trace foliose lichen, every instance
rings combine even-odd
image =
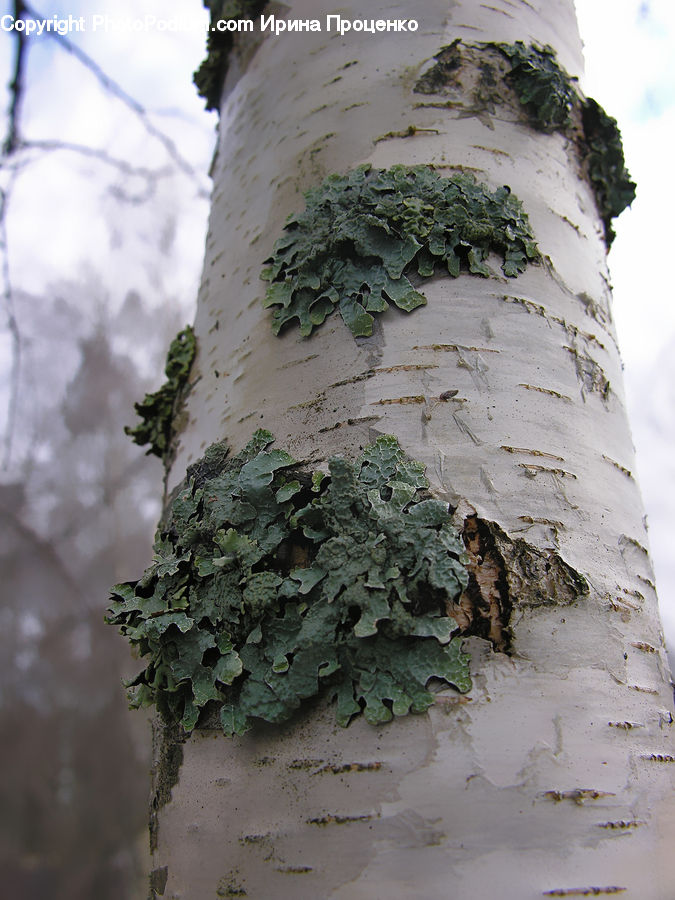
[[[548,131],[564,128],[570,124],[572,110],[577,96],[570,75],[558,64],[555,51],[549,46],[526,45],[520,40],[513,44],[499,43],[486,46],[495,46],[508,60],[511,67],[508,78],[521,104],[525,106],[531,121],[541,130]]]
[[[582,118],[587,151],[588,174],[595,194],[596,202],[604,225],[606,244],[610,245],[615,236],[611,223],[612,218],[617,216],[632,203],[636,195],[636,184],[632,180],[626,168],[620,131],[616,120],[608,115],[594,99],[586,99],[582,106]]]
[[[413,91],[424,94],[453,95],[469,92],[473,112],[480,116],[488,112],[493,113],[497,105],[509,101],[498,84],[505,82],[512,88],[517,103],[523,110],[530,125],[536,129],[547,133],[560,132],[571,138],[570,146],[576,146],[582,172],[589,180],[604,227],[606,245],[610,246],[614,236],[610,220],[621,213],[635,198],[635,185],[626,169],[620,133],[616,121],[605,113],[595,100],[582,97],[574,79],[560,64],[552,47],[520,42],[511,43],[465,44],[459,39],[438,51],[434,58],[436,62],[417,81]],[[480,75],[473,80],[462,76],[477,70]],[[448,108],[459,104],[455,101],[447,101]]]
[[[302,336],[307,336],[337,308],[354,336],[371,336],[375,313],[385,312],[391,302],[406,313],[426,303],[426,299],[413,285],[410,276],[431,277],[439,264],[454,278],[465,265],[471,273],[487,277],[490,273],[485,261],[490,252],[499,252],[503,258],[502,271],[511,278],[524,270],[528,261],[539,258],[531,227],[520,202],[506,185],[493,191],[465,174],[442,177],[429,166],[395,166],[385,170],[363,165],[343,175],[333,174],[306,193],[306,209],[289,218],[261,277],[270,282],[263,305],[274,308],[273,330],[276,335],[290,321],[297,318]]]
[[[172,426],[177,406],[184,392],[188,379],[192,363],[196,353],[196,341],[192,327],[186,326],[171,343],[168,353],[165,368],[167,380],[156,392],[148,393],[142,401],[134,405],[137,413],[143,421],[134,427],[127,426],[124,431],[139,445],[150,445],[146,455],[153,454],[161,458],[165,458],[170,448],[172,433]]]
[[[526,107],[530,120],[535,126],[544,131],[563,130],[570,126],[572,112],[576,105],[580,107],[583,136],[581,152],[605,231],[605,240],[609,247],[615,235],[610,222],[635,200],[635,186],[626,168],[620,132],[616,120],[608,115],[593,98],[581,98],[574,87],[574,80],[557,62],[555,51],[549,46],[526,45],[519,41],[512,45],[504,44],[493,44],[509,59],[511,66],[509,77],[521,103]]]
[[[266,0],[203,0],[204,6],[211,12],[206,47],[207,55],[193,76],[193,80],[198,92],[206,101],[206,110],[218,110],[224,81],[228,68],[228,61],[233,42],[235,32],[219,29],[218,22],[222,20],[233,20],[250,18],[260,13],[266,4]]]
[[[156,535],[154,562],[139,581],[114,586],[107,621],[118,626],[147,661],[146,668],[129,683],[133,707],[155,703],[165,717],[192,731],[204,710],[219,710],[223,730],[228,735],[244,733],[256,718],[276,723],[285,721],[307,700],[323,692],[336,700],[337,723],[344,726],[360,712],[374,725],[411,712],[420,713],[433,703],[428,680],[441,679],[465,693],[470,687],[467,658],[462,652],[456,622],[446,613],[468,585],[463,544],[451,521],[447,504],[430,496],[422,465],[406,457],[393,436],[382,436],[354,462],[341,458],[331,459],[328,473],[309,473],[282,449],[270,449],[272,434],[259,430],[241,453],[224,459],[221,444],[204,467],[193,468],[175,497]]]

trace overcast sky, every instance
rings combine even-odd
[[[148,254],[157,242],[157,214],[148,212],[145,204],[123,201],[124,221],[119,223],[119,197],[95,186],[105,169],[114,181],[114,170],[82,157],[64,162],[65,154],[40,156],[14,185],[10,221],[10,255],[12,278],[18,287],[39,293],[45,286],[89,270],[97,272],[108,283],[110,304],[119,305],[130,288],[139,291],[148,303],[160,304],[169,294],[189,315],[196,293],[203,249],[209,183],[207,173],[217,116],[206,113],[191,84],[191,74],[203,55],[205,14],[199,0],[118,0],[114,3],[44,0],[39,5],[41,14],[106,14],[116,19],[153,13],[163,18],[181,17],[186,26],[178,33],[109,28],[68,35],[130,94],[153,112],[153,121],[167,133],[198,174],[159,179],[154,201],[167,208],[167,240],[171,247],[159,271],[147,265]],[[671,0],[576,0],[586,52],[586,76],[582,88],[620,121],[629,171],[638,184],[638,199],[616,224],[617,237],[610,257],[617,319],[642,487],[647,507],[664,622],[671,646],[675,646],[675,528],[675,311],[672,279],[667,277],[670,208],[675,204],[675,189],[670,172],[675,121],[675,3]],[[124,103],[110,100],[90,74],[50,39],[36,39],[30,56],[24,116],[26,135],[34,139],[60,139],[105,149],[110,155],[160,169],[169,162],[164,149],[150,139]],[[8,35],[0,32],[2,79],[8,81],[11,52]],[[9,340],[0,332],[0,377],[7,383]],[[141,177],[127,179],[127,192],[143,194],[146,184]],[[11,12],[11,3],[0,2],[2,13]],[[5,188],[8,173],[0,173]]]
[[[648,515],[651,548],[655,564],[664,626],[671,648],[675,646],[675,422],[675,290],[666,272],[670,256],[669,212],[675,203],[675,183],[670,173],[675,125],[675,4],[670,0],[576,0],[586,59],[585,93],[596,98],[620,123],[628,167],[638,186],[636,201],[616,222],[617,236],[609,257],[614,293],[614,307],[623,359],[631,422],[638,455],[638,470]]]

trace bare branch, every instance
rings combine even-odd
[[[24,70],[26,55],[26,41],[25,32],[21,30],[15,30],[15,59],[12,79],[9,85],[11,100],[8,115],[8,130],[3,146],[3,154],[10,156],[15,150],[20,139],[19,118],[24,89]],[[25,10],[23,0],[15,0],[14,7],[14,17],[17,21],[22,17]]]
[[[1,468],[6,471],[10,466],[19,395],[22,355],[22,342],[14,307],[14,301],[10,276],[7,225],[7,211],[11,189],[20,167],[7,167],[10,171],[8,187],[0,190],[0,275],[2,298],[4,304],[11,344],[11,364],[7,418],[3,440]],[[15,57],[12,78],[9,84],[11,99],[8,114],[8,124],[7,133],[2,149],[2,166],[4,169],[6,160],[17,151],[21,139],[19,122],[25,84],[24,79],[27,44],[24,30],[15,30]],[[23,0],[14,0],[14,20],[22,19],[26,10]]]
[[[93,74],[105,90],[125,104],[138,118],[147,132],[162,144],[170,158],[181,171],[197,184],[200,196],[208,196],[208,192],[204,189],[198,174],[189,162],[181,155],[173,141],[162,131],[153,124],[145,108],[133,97],[129,94],[113,79],[85,52],[65,36],[56,31],[44,31],[45,35],[59,43],[66,51],[72,55]],[[44,19],[43,15],[28,4],[24,3],[23,8],[26,13],[36,19]]]
[[[17,145],[17,150],[64,151],[75,153],[87,157],[92,158],[117,169],[121,173],[129,177],[140,177],[152,181],[171,175],[174,170],[169,165],[156,169],[152,169],[145,167],[134,166],[124,159],[112,156],[106,151],[100,148],[91,147],[87,145],[64,141],[43,139],[45,140],[20,140]]]

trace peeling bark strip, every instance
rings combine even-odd
[[[562,348],[573,357],[577,376],[582,386],[582,394],[597,392],[605,404],[609,401],[610,384],[602,368],[596,361],[586,354],[580,353],[575,347],[566,346]]]
[[[372,405],[413,404],[422,404],[426,402],[426,399],[424,395],[413,395],[411,396],[405,396],[397,398],[393,398],[381,399],[377,401],[373,401]]]
[[[589,595],[589,585],[585,578],[571,567],[554,550],[541,550],[529,544],[522,538],[513,540],[495,523],[490,523],[490,533],[504,561],[505,573],[513,608],[520,607],[534,607],[550,604],[566,605],[578,601],[581,597]]]
[[[639,641],[631,642],[631,646],[635,647],[635,648],[647,653],[658,653],[657,648],[645,642]]]
[[[611,458],[604,454],[601,457],[612,465],[629,478],[633,477],[630,470]]]
[[[503,557],[497,548],[488,523],[470,515],[465,521],[462,535],[468,556],[469,585],[462,595],[457,608],[449,610],[465,633],[473,633],[490,640],[496,649],[505,650],[509,644],[508,625],[511,612],[511,604]]]

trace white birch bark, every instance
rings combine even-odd
[[[223,101],[211,221],[196,327],[199,350],[171,487],[210,443],[226,437],[236,452],[263,426],[296,457],[320,466],[333,454],[353,455],[382,432],[396,435],[407,454],[424,462],[435,493],[543,549],[554,549],[591,583],[590,595],[571,606],[529,607],[513,596],[512,654],[494,653],[484,640],[471,639],[473,689],[466,698],[444,690],[430,712],[374,728],[359,720],[341,730],[321,703],[284,727],[265,726],[234,740],[202,729],[187,740],[171,801],[158,811],[158,844],[153,861],[165,897],[197,899],[218,896],[347,900],[504,898],[511,900],[618,893],[636,900],[667,900],[675,889],[672,700],[623,395],[601,228],[593,198],[562,135],[534,132],[505,105],[488,117],[418,105],[429,99],[410,90],[439,49],[453,39],[552,44],[569,73],[579,74],[583,65],[572,0],[494,0],[489,4],[428,0],[416,4],[295,1],[289,18],[417,18],[417,33],[267,35]],[[507,280],[494,259],[492,279],[435,277],[421,286],[429,305],[408,315],[392,309],[377,320],[373,337],[355,341],[336,313],[307,340],[293,328],[273,337],[258,275],[288,214],[303,207],[302,192],[323,177],[361,164],[434,164],[445,175],[466,167],[493,188],[507,183],[524,204],[546,263]],[[418,130],[409,138],[380,138],[412,125]]]

